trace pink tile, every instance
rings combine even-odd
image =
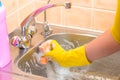
[[[75,26],[86,28],[90,28],[91,22],[91,10],[86,8],[71,8],[73,9],[65,10],[63,12],[63,19],[64,25]]]
[[[31,2],[31,0],[18,0],[18,7],[22,7],[22,6],[26,5],[26,4]]]
[[[91,9],[87,7],[91,7],[92,5],[92,1],[94,1],[94,8],[101,9],[101,10],[98,10],[94,9],[94,16],[92,26],[92,29],[99,30],[103,30],[103,31],[112,26],[114,19],[115,12],[109,11],[109,10],[115,10],[116,8],[117,0],[84,0],[51,0],[50,4],[51,3],[63,3],[67,1],[68,1],[72,2],[73,6],[71,9],[67,10],[63,8],[59,7],[52,8],[47,10],[47,21],[50,23],[57,24],[61,24],[62,22],[62,25],[74,26],[78,27],[89,28],[87,29],[91,28],[91,15],[92,17],[91,13]],[[45,5],[48,0],[36,0],[34,1],[32,0],[33,3],[29,0],[2,0],[2,1],[6,7],[7,11],[7,15],[11,15],[8,17],[7,16],[8,29],[9,32],[13,31],[13,29],[17,28],[20,23],[32,12],[38,8],[39,8]],[[44,15],[42,11],[36,18],[38,21],[43,22],[44,20]],[[108,11],[102,10],[103,9],[107,9]],[[17,14],[19,14],[19,18],[18,19]],[[17,5],[17,1],[18,1],[18,8]],[[81,8],[82,7],[84,8]]]
[[[28,15],[34,11],[34,6],[33,8],[34,4],[35,3],[32,3],[19,10],[19,23],[21,23]]]
[[[95,0],[95,2],[94,3],[96,4],[94,4],[95,8],[107,9],[114,10],[116,9],[117,1],[118,0],[108,0],[110,1],[106,0]]]
[[[54,8],[48,9],[46,15],[48,16],[46,17],[48,22],[50,23],[59,24],[61,23],[61,12],[60,7],[56,7]]]
[[[92,3],[92,0],[71,0],[71,1],[73,4],[74,6],[74,4],[78,6],[91,7]]]
[[[6,8],[7,14],[7,15],[13,12],[17,9],[17,0],[2,0],[3,3]]]
[[[9,33],[13,31],[15,29],[19,27],[18,20],[18,15],[17,17],[18,12],[15,12],[15,13],[11,15],[6,18],[7,20],[8,32]]]
[[[102,11],[97,11],[97,9],[94,13],[94,20],[93,25],[93,29],[97,30],[101,30],[104,31],[111,27],[113,25],[115,14],[114,12]]]

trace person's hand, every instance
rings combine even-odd
[[[85,66],[91,63],[87,60],[85,53],[85,49],[84,46],[83,46],[73,49],[67,51],[62,48],[56,40],[49,40],[45,42],[41,45],[41,47],[43,52],[45,56],[50,57],[53,59],[51,60],[58,62],[58,64],[59,64],[64,67],[68,67],[79,66]]]

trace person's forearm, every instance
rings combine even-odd
[[[119,24],[120,20],[120,0],[118,0],[117,5],[116,14],[115,18],[114,23],[110,30],[107,31],[103,34],[94,40],[87,44],[86,43],[85,49],[86,51],[86,55],[89,61],[91,61],[91,62],[95,60],[109,55],[112,54],[117,51],[120,50],[120,22]]]
[[[109,55],[112,54],[117,51],[120,50],[120,44],[115,41],[112,36],[110,30],[107,31],[103,34],[94,40],[87,44],[85,46],[86,55],[89,61],[93,62],[93,61],[98,59]]]

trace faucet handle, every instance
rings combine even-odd
[[[20,45],[21,38],[18,36],[14,36],[11,40],[11,44],[16,47],[19,47]]]
[[[32,38],[34,34],[37,33],[37,28],[35,27],[35,23],[34,25],[30,25],[28,28],[28,34],[31,35]]]
[[[22,37],[18,36],[14,36],[11,40],[11,44],[16,47],[23,48],[29,48],[31,44],[31,36],[26,36]]]

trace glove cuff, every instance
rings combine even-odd
[[[79,56],[79,65],[81,66],[85,66],[90,64],[91,62],[88,61],[85,50],[85,46],[84,45],[82,46],[75,49],[74,48],[74,52]]]
[[[60,61],[60,65],[61,65],[65,67],[69,67],[80,66],[86,66],[90,64],[90,63],[87,58],[86,55],[85,50],[85,46],[82,46],[74,49],[70,49],[72,50],[66,51],[66,52]]]
[[[111,33],[116,42],[120,44],[120,33],[119,29],[114,26],[111,28]]]

